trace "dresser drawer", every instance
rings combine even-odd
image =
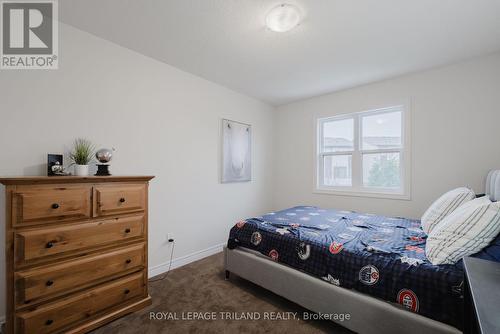
[[[139,185],[103,185],[94,187],[94,217],[103,216],[135,212],[144,211],[146,206],[146,187],[143,183]]]
[[[64,253],[72,251],[85,250],[90,247],[99,246],[118,241],[121,241],[144,235],[144,215],[129,217],[123,217],[79,224],[29,230],[15,232],[15,259],[18,264],[29,261],[53,255],[64,255]]]
[[[117,280],[86,291],[53,303],[46,304],[34,310],[16,314],[17,329],[19,333],[51,333],[59,331],[73,324],[76,324],[112,307],[137,297],[145,295],[146,284],[143,273],[133,274],[122,279]]]
[[[45,297],[60,293],[73,289],[77,289],[82,286],[89,285],[98,280],[116,275],[122,272],[128,271],[145,267],[145,252],[144,243],[143,243],[107,252],[103,254],[89,256],[77,260],[64,262],[60,264],[23,271],[16,273],[16,300],[18,305],[21,306]]]
[[[22,189],[13,193],[13,211],[18,215],[15,224],[31,223],[39,221],[56,220],[62,220],[88,218],[91,216],[91,186],[77,187],[68,186],[66,187],[35,187]]]

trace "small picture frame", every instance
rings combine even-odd
[[[62,175],[64,174],[63,163],[63,155],[61,154],[48,154],[47,163],[47,175],[50,176],[55,176]]]

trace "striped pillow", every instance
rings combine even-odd
[[[446,193],[433,202],[421,218],[421,226],[424,232],[428,234],[432,231],[434,227],[448,215],[464,203],[469,201],[475,198],[475,194],[473,190],[465,187],[461,187],[452,190]]]
[[[426,255],[430,262],[435,265],[442,264],[453,264],[464,257],[477,253],[490,244],[495,237],[500,233],[500,202],[492,202],[485,196],[468,202],[464,204],[449,215],[434,228],[427,238],[426,247]]]

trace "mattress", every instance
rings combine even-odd
[[[329,210],[308,206],[299,206],[285,210],[247,219],[239,222],[231,229],[228,242],[228,248],[242,247],[257,251],[273,260],[287,265],[338,286],[348,289],[352,289],[400,305],[410,311],[460,328],[463,310],[463,272],[461,264],[433,266],[425,257],[425,248],[426,234],[421,230],[419,221],[403,218],[385,217],[348,211]]]

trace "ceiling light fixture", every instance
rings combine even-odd
[[[271,30],[277,32],[285,32],[291,30],[299,24],[301,18],[299,9],[296,6],[288,4],[280,4],[272,9],[266,16],[266,26]]]

